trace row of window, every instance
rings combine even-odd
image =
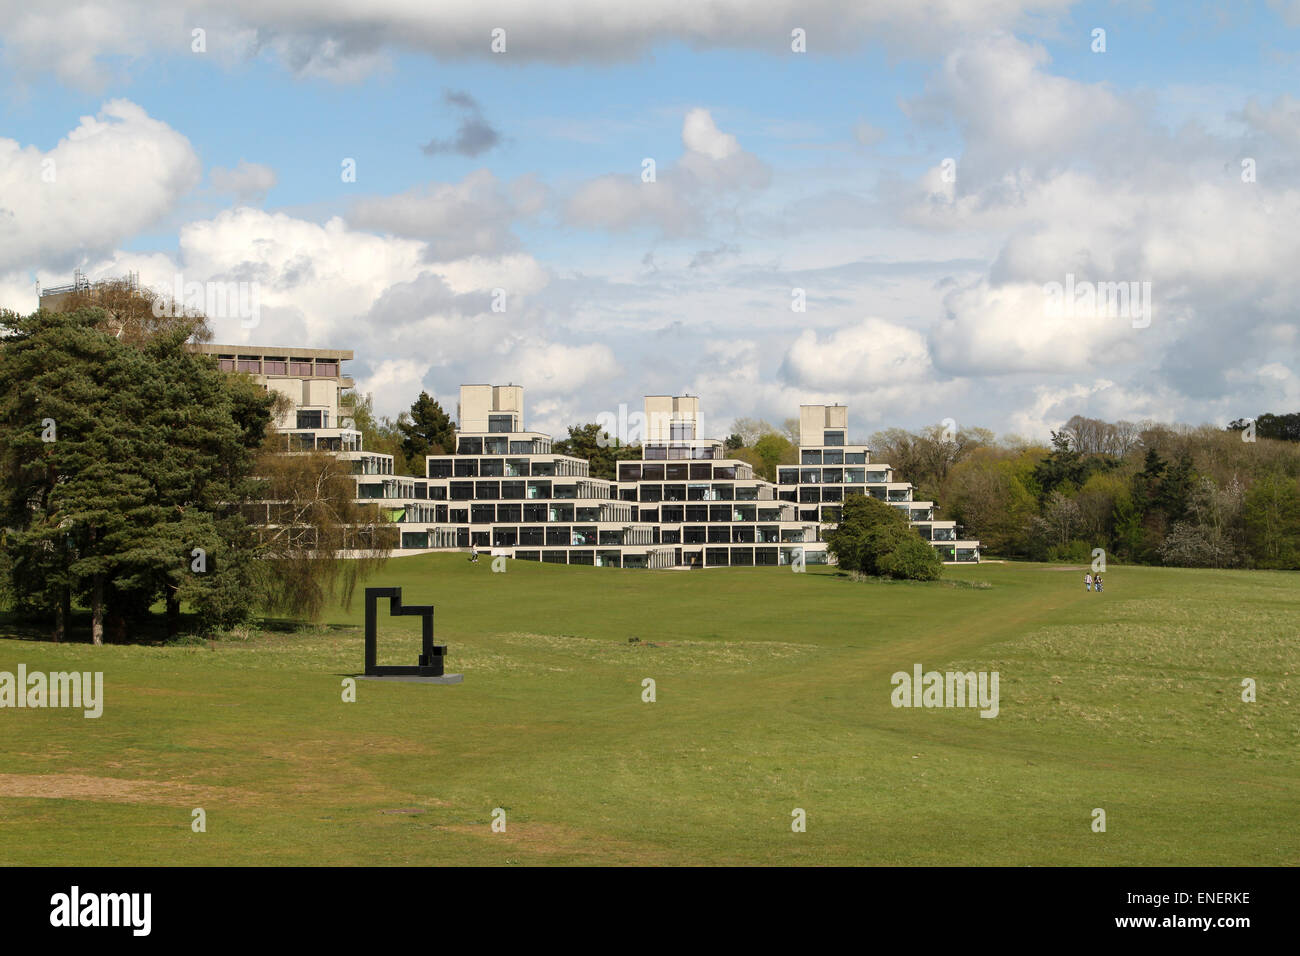
[[[620,462],[618,466],[618,481],[623,482],[648,481],[676,481],[722,479],[733,480],[737,477],[735,465],[716,466],[705,463],[660,464],[648,462]]]
[[[516,500],[553,499],[604,500],[609,499],[609,486],[603,483],[584,481],[568,484],[540,481],[511,480],[499,481],[453,481],[449,485],[449,498],[454,501],[483,500]]]
[[[497,523],[570,522],[576,521],[633,523],[636,519],[635,514],[625,509],[610,506],[578,507],[571,505],[549,503],[545,504],[474,504],[467,507],[448,506],[445,514],[440,510],[438,520],[453,523],[493,524]]]
[[[428,459],[426,471],[429,478],[468,477],[588,477],[587,462],[578,463],[564,458],[542,461],[528,459],[439,457]]]
[[[670,501],[748,501],[773,500],[769,498],[761,498],[760,488],[756,486],[737,486],[730,484],[701,484],[657,485],[641,483],[633,488],[622,488],[619,493],[621,500],[649,502]]]
[[[333,360],[313,360],[309,358],[277,359],[264,359],[252,356],[222,356],[217,360],[221,371],[271,375],[289,375],[307,377],[338,377],[340,364]]]
[[[888,483],[890,474],[889,469],[843,468],[783,468],[778,468],[778,483],[783,485],[806,484],[837,484]]]
[[[458,442],[457,455],[550,454],[551,442],[540,438],[534,439],[516,440],[501,438],[461,437]],[[587,464],[583,462],[584,469]]]
[[[868,453],[864,451],[844,451],[828,449],[801,449],[800,463],[806,465],[863,465],[868,463]]]

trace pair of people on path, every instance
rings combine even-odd
[[[1094,590],[1094,584],[1096,592],[1101,592],[1103,584],[1102,577],[1100,573],[1095,576],[1090,572],[1085,573],[1085,584],[1086,590],[1090,592]]]

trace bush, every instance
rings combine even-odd
[[[880,573],[896,579],[930,581],[938,579],[942,572],[942,562],[932,546],[916,534],[909,534],[901,539],[894,548],[877,559],[877,565]]]
[[[917,534],[900,511],[876,499],[855,494],[844,501],[838,526],[828,535],[828,550],[835,555],[840,567],[851,574],[861,574],[920,580],[935,580],[940,576],[942,564],[934,548]]]

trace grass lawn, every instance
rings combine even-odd
[[[436,603],[437,640],[450,644],[449,670],[466,675],[457,687],[356,681],[356,703],[344,703],[342,680],[362,669],[362,600],[329,611],[318,628],[187,645],[92,646],[27,640],[15,625],[0,624],[0,671],[103,670],[105,713],[94,721],[73,710],[0,709],[0,864],[931,864],[1030,865],[1300,864],[1300,577],[1292,573],[1110,567],[1103,595],[1084,593],[1081,569],[1019,564],[948,568],[941,583],[853,582],[827,568],[643,572],[511,562],[503,575],[453,554],[396,558],[369,583],[402,586],[405,603]],[[893,708],[889,675],[920,662],[926,670],[998,670],[1001,713],[983,720],[974,709]],[[419,620],[384,615],[380,632],[380,662],[415,663]],[[206,811],[207,832],[191,832],[191,810]],[[1257,702],[1242,702],[1242,679],[1257,681]],[[642,679],[656,680],[657,701],[642,702]],[[793,809],[806,810],[807,831],[791,832]],[[1092,832],[1093,808],[1106,810],[1106,833]],[[507,812],[504,834],[489,826],[498,806]]]

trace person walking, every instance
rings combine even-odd
[[[469,560],[470,563],[478,563],[478,554],[476,545],[472,545],[471,550],[471,554]]]
[[[1091,572],[1087,572],[1085,575],[1085,586],[1087,591],[1090,592],[1092,591],[1093,583],[1093,578]]]
[[[1102,577],[1099,572],[1095,577],[1094,582],[1095,586],[1095,590],[1098,594],[1102,591],[1103,585]]]

